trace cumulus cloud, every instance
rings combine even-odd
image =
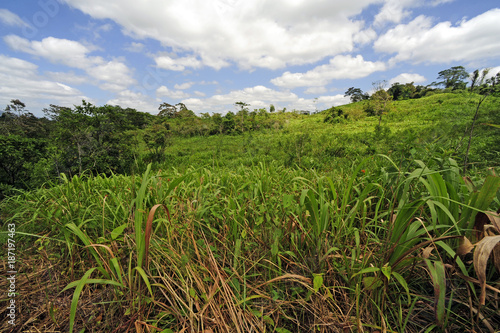
[[[416,6],[419,1],[409,0],[387,0],[381,10],[375,17],[374,24],[380,26],[388,22],[396,23],[400,23],[405,17],[409,16],[411,12],[405,8],[407,7]]]
[[[416,83],[421,83],[427,81],[427,80],[424,76],[417,74],[407,73],[403,73],[389,80],[389,84],[392,85],[393,83],[397,83],[404,84],[413,82]]]
[[[60,82],[63,82],[71,84],[79,85],[90,82],[89,77],[75,74],[76,73],[72,71],[66,72],[51,72],[49,71],[44,73],[45,75],[53,80]]]
[[[180,90],[171,90],[169,89],[165,86],[160,86],[156,91],[156,95],[159,97],[168,97],[174,99],[179,99],[188,98],[189,96],[190,95]]]
[[[176,89],[183,90],[188,89],[195,83],[193,82],[184,82],[186,83],[179,84],[175,84],[174,87]]]
[[[117,91],[124,89],[129,86],[137,82],[132,77],[130,69],[123,63],[115,60],[110,61],[96,66],[91,67],[87,69],[87,73],[94,78],[95,78],[104,82],[108,85],[106,90]]]
[[[5,43],[13,50],[23,52],[49,60],[50,62],[84,70],[89,76],[99,81],[102,89],[108,90],[116,92],[125,89],[136,82],[133,78],[131,70],[122,62],[117,60],[106,61],[101,57],[87,55],[95,49],[93,46],[86,46],[81,43],[75,41],[50,37],[45,38],[40,41],[33,41],[14,35],[8,35],[4,37]]]
[[[196,57],[192,56],[183,57],[177,58],[172,58],[168,56],[160,56],[155,58],[156,63],[158,68],[176,71],[185,71],[186,67],[195,68],[201,68],[202,64]]]
[[[470,62],[483,59],[500,57],[500,42],[498,38],[500,34],[500,9],[493,9],[468,20],[464,20],[454,27],[451,22],[442,22],[432,26],[432,20],[424,16],[419,16],[407,24],[398,25],[379,38],[374,44],[374,50],[390,54],[396,53],[391,62],[406,61],[411,61],[415,63],[429,62],[436,63],[448,63],[461,61]]]
[[[106,104],[113,105],[118,105],[124,108],[133,108],[139,111],[147,112],[153,114],[158,114],[158,107],[154,100],[140,92],[136,92],[129,90],[124,90],[119,92],[115,98],[108,100]]]
[[[91,100],[82,94],[79,90],[62,83],[55,81],[48,80],[40,76],[38,72],[38,66],[32,63],[20,59],[7,56],[0,54],[0,82],[4,83],[0,86],[0,103],[5,105],[12,99],[19,99],[28,105],[28,109],[35,107],[40,109],[47,106],[48,103],[70,106],[74,104],[78,104],[82,99]],[[48,101],[44,106],[41,101]],[[40,116],[43,114],[36,114]]]
[[[90,48],[78,42],[70,40],[51,37],[47,37],[40,41],[30,41],[27,39],[14,35],[8,35],[3,38],[5,42],[11,49],[42,57],[54,63],[63,64],[67,66],[78,68],[84,68],[102,62],[101,57],[88,57],[87,54],[92,51]]]
[[[319,86],[321,87],[310,87],[303,92],[306,94],[322,94],[328,91],[327,90],[325,87]]]
[[[349,98],[344,98],[343,95],[325,96],[321,96],[315,100],[314,98],[306,99],[299,96],[289,91],[279,91],[260,85],[239,90],[232,91],[226,94],[220,94],[205,98],[189,98],[182,101],[188,108],[196,112],[212,112],[225,113],[228,111],[237,111],[234,105],[235,102],[241,101],[250,104],[249,109],[267,108],[272,103],[277,109],[281,109],[285,107],[289,110],[297,109],[298,110],[307,110],[324,109],[335,105],[340,105],[349,103]]]
[[[27,27],[30,25],[24,21],[17,15],[6,9],[1,9],[0,7],[0,22],[1,22],[6,25],[10,26]]]
[[[248,69],[256,67],[275,69],[290,65],[309,64],[345,52],[352,51],[357,43],[365,43],[375,37],[374,33],[366,28],[364,22],[358,19],[353,19],[371,4],[380,2],[377,0],[344,1],[304,0],[247,1],[229,0],[204,1],[200,0],[172,1],[152,1],[147,4],[131,0],[63,0],[68,4],[98,19],[110,19],[121,25],[125,33],[138,39],[150,38],[160,41],[164,46],[171,47],[178,54],[187,52],[192,55],[182,61],[192,60],[191,66],[203,64],[218,69],[235,62],[242,68]],[[158,65],[170,70],[181,70],[189,65],[172,58],[164,58]]]
[[[271,81],[274,85],[288,88],[320,86],[324,86],[334,79],[356,79],[365,77],[377,71],[382,71],[386,69],[386,65],[382,62],[377,62],[365,61],[361,55],[357,55],[356,57],[340,55],[330,59],[328,64],[318,66],[311,70],[304,73],[292,73],[288,71],[281,76],[273,79]]]
[[[127,45],[124,49],[127,51],[132,52],[139,53],[143,51],[145,46],[143,43],[135,42],[131,42],[131,43]]]
[[[433,7],[446,3],[456,1],[454,0],[431,0],[433,1],[425,0],[386,0],[379,13],[375,16],[374,21],[374,25],[379,27],[384,25],[387,23],[399,23],[412,14],[411,9],[424,6],[428,6]]]

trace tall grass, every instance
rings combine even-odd
[[[49,239],[52,251],[64,244],[60,265],[66,257],[71,261],[72,273],[58,297],[72,293],[69,310],[55,320],[57,328],[70,331],[88,327],[78,309],[88,290],[106,293],[104,305],[109,312],[116,313],[117,321],[102,330],[168,332],[323,332],[379,330],[404,332],[463,329],[488,330],[500,321],[494,283],[496,276],[483,259],[472,262],[457,253],[460,238],[472,238],[477,214],[497,208],[499,177],[493,174],[476,184],[461,177],[454,160],[442,160],[432,168],[417,160],[411,169],[404,170],[386,156],[374,156],[355,164],[343,173],[320,173],[311,169],[287,168],[277,162],[227,168],[201,167],[197,169],[154,171],[149,166],[141,177],[122,176],[66,179],[63,184],[12,198],[2,203],[2,212],[8,211],[6,222],[15,221],[27,236]]]

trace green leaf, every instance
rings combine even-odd
[[[76,313],[78,301],[83,288],[87,282],[88,277],[89,277],[96,268],[90,268],[79,281],[76,281],[76,287],[73,296],[70,309],[70,323],[69,332],[71,333],[73,332],[74,324]],[[64,291],[68,289],[72,287],[67,286],[67,287],[62,290]]]
[[[124,224],[120,226],[111,231],[111,236],[113,240],[114,240],[121,235],[128,225],[126,224]]]
[[[391,266],[388,266],[387,264],[385,265],[381,268],[382,273],[384,274],[388,281],[390,281],[392,270],[391,271]]]
[[[375,272],[380,271],[380,268],[376,267],[367,267],[369,268],[362,269],[362,270],[358,272],[353,275],[352,274],[352,278],[358,275],[359,275],[367,273]]]
[[[141,276],[147,287],[149,292],[150,292],[151,297],[154,298],[154,297],[149,280],[144,270],[140,267],[135,267],[134,269],[138,271]]]
[[[313,287],[315,291],[316,292],[320,291],[319,290],[323,285],[323,274],[313,274],[314,278],[313,279]]]

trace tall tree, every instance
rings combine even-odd
[[[444,70],[438,73],[438,77],[437,79],[442,81],[434,82],[433,85],[440,85],[446,88],[450,88],[454,90],[459,89],[465,89],[467,84],[466,80],[469,78],[469,74],[463,66],[456,66],[449,69]]]
[[[165,103],[160,104],[160,105],[158,109],[160,111],[158,114],[159,117],[175,118],[177,111],[177,110],[176,106],[163,102]]]
[[[235,105],[239,110],[237,114],[237,116],[239,116],[241,120],[240,125],[242,133],[243,132],[244,132],[245,127],[244,126],[244,120],[247,115],[248,115],[249,111],[248,106],[250,106],[251,105],[244,102],[240,101],[238,102],[236,102]]]
[[[369,95],[365,93],[359,88],[350,87],[345,93],[344,97],[350,97],[351,102],[353,103],[368,99],[369,97]]]

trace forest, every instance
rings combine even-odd
[[[495,333],[500,325],[500,148],[500,72],[493,77],[484,70],[467,73],[462,65],[438,72],[437,81],[428,86],[375,81],[371,94],[351,86],[345,93],[352,103],[310,112],[274,108],[254,109],[244,101],[235,101],[234,109],[223,114],[195,113],[187,105],[162,103],[156,115],[111,105],[97,106],[85,101],[72,107],[50,105],[43,110],[44,117],[35,117],[20,99],[12,99],[0,116],[0,213],[2,245],[15,233],[17,308],[21,331],[118,332],[450,332],[458,330]],[[15,256],[2,252],[4,266]],[[2,280],[2,289],[8,290],[8,281]],[[9,330],[7,320],[0,329]],[[2,308],[4,318],[9,310]]]

